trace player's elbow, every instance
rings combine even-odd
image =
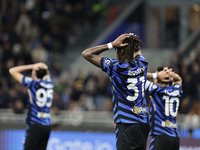
[[[90,57],[90,52],[89,54],[87,50],[85,50],[82,52],[82,56],[86,59]]]
[[[10,68],[9,71],[10,75],[14,74],[13,73],[13,68]]]
[[[82,55],[85,59],[86,55],[85,50],[84,52],[83,50]]]

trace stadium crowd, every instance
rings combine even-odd
[[[173,66],[175,72],[177,72],[181,76],[183,81],[182,84],[183,89],[184,93],[182,97],[182,99],[180,107],[180,113],[182,113],[186,114],[190,112],[192,107],[197,107],[193,109],[191,110],[196,111],[197,114],[200,115],[200,91],[200,77],[199,79],[200,73],[200,43],[193,49],[192,49],[189,55],[190,56],[185,56],[182,54],[178,52],[175,53],[171,61],[171,66]],[[195,109],[197,108],[198,106],[198,109]]]
[[[1,2],[0,29],[0,100],[0,108],[16,108],[15,113],[22,113],[26,105],[27,93],[25,89],[9,77],[8,69],[14,66],[33,63],[41,61],[47,63],[49,67],[53,80],[56,80],[56,90],[53,105],[59,109],[70,109],[69,103],[72,97],[73,101],[78,101],[80,94],[82,99],[84,99],[85,95],[81,95],[83,92],[80,81],[79,77],[71,79],[71,83],[66,80],[64,82],[61,73],[62,72],[61,63],[56,60],[55,56],[61,54],[66,48],[66,46],[71,40],[77,34],[83,29],[85,25],[94,23],[97,17],[104,14],[106,6],[110,0],[76,0],[78,1],[70,0],[66,1],[62,0],[55,0],[51,1],[45,0],[24,0],[20,1],[10,0],[4,0]],[[89,83],[96,82],[98,77],[87,77]],[[89,93],[93,95],[95,91],[89,91],[88,83],[84,83]],[[30,74],[30,72],[25,72],[26,76]],[[93,108],[86,108],[89,106],[85,106],[85,109],[95,109]]]
[[[53,100],[52,113],[58,113],[59,110],[70,110],[78,107],[86,111],[95,110],[97,111],[102,110],[111,111],[112,108],[110,84],[109,79],[106,74],[101,72],[97,73],[90,72],[86,75],[79,71],[78,71],[76,76],[73,75],[71,70],[62,71],[62,64],[56,60],[54,62],[54,57],[56,53],[61,53],[65,48],[70,39],[80,31],[86,23],[95,22],[95,18],[101,14],[106,5],[106,1],[96,0],[69,0],[64,2],[61,0],[55,0],[51,1],[45,0],[34,0],[20,1],[11,0],[2,2],[1,11],[0,40],[0,108],[13,108],[16,113],[23,113],[25,109],[27,97],[28,97],[26,89],[11,78],[7,70],[13,66],[33,63],[38,61],[47,62],[50,70],[51,76],[55,85],[55,92]],[[200,116],[200,51],[200,47],[198,44],[187,60],[182,54],[177,52],[172,59],[170,66],[173,66],[175,72],[179,74],[183,80],[183,87],[184,95],[183,95],[180,107],[180,113],[187,114],[191,112]],[[26,76],[31,72],[25,72]]]

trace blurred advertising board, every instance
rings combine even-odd
[[[59,131],[52,131],[48,144],[47,150],[114,150],[116,149],[115,144],[115,134],[113,133],[107,133],[87,132],[79,132]],[[24,140],[25,130],[0,130],[0,150],[22,150],[23,142]],[[200,150],[200,133],[199,135],[199,139],[196,135],[196,139],[191,139],[181,138],[180,143],[180,150]],[[146,145],[149,145],[150,140],[148,140],[148,144]]]
[[[84,132],[75,132],[57,131],[53,131],[50,136],[50,138],[48,144],[47,150],[115,150],[115,134],[113,133],[104,133]],[[23,141],[24,141],[25,130],[2,130],[4,131],[0,131],[0,150],[22,150]]]

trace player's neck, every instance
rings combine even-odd
[[[169,83],[165,82],[161,82],[157,83],[157,84],[164,87],[168,87],[169,85]]]
[[[33,79],[35,80],[40,81],[43,79],[38,78]]]
[[[133,59],[134,61],[132,54],[131,56],[121,57],[120,60],[122,62],[130,62],[134,64],[134,63]]]

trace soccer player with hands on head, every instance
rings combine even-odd
[[[155,73],[147,73],[147,78],[150,79],[154,79],[154,83],[147,80],[146,84],[145,89],[150,96],[151,97],[150,106],[150,134],[149,134],[152,138],[149,150],[179,150],[180,143],[180,139],[177,122],[176,119],[180,102],[181,95],[183,94],[182,87],[182,80],[180,76],[172,71],[172,69],[167,67],[158,67],[157,72]]]
[[[53,90],[54,86],[50,78],[48,67],[45,63],[38,63],[13,67],[9,69],[9,72],[13,78],[28,89],[28,94],[29,96],[27,104],[27,113],[25,123],[28,125],[26,131],[24,147],[24,150],[46,150],[47,145],[49,137],[51,130],[51,120],[50,109],[52,104],[53,94]],[[24,71],[28,71],[26,70],[32,70],[32,72],[31,77],[25,76],[21,73]]]
[[[83,57],[94,65],[101,68],[101,69],[108,74],[111,80],[112,86],[113,99],[112,100],[113,104],[114,122],[116,125],[116,144],[117,150],[146,150],[146,143],[149,131],[148,118],[148,109],[145,98],[145,87],[148,63],[142,55],[141,50],[144,44],[140,38],[132,33],[127,34],[123,34],[118,37],[112,42],[105,44],[92,47],[83,51],[82,53]],[[114,48],[116,53],[117,59],[108,58],[100,55],[103,52],[108,50]]]

